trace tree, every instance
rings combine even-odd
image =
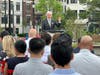
[[[73,38],[73,39],[77,39],[78,35],[79,34],[76,34],[80,32],[80,28],[79,25],[75,24],[75,21],[77,17],[77,14],[75,14],[75,11],[71,10],[68,8],[64,15],[65,16],[64,19],[65,22],[64,27],[66,32],[70,34]]]
[[[53,12],[53,18],[56,19],[60,16],[62,16],[62,6],[60,2],[56,0],[39,0],[39,1],[36,5],[36,9],[37,13],[38,11],[42,13],[43,15],[43,19],[45,17],[45,13],[49,10]]]
[[[99,28],[100,30],[100,0],[80,0],[80,3],[86,3],[88,6],[88,12],[89,22],[90,24],[89,31],[91,31],[91,33],[100,33]],[[92,28],[92,29],[91,30],[91,28]]]

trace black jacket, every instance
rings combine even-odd
[[[61,24],[53,20],[51,20],[51,24],[50,26],[47,20],[47,19],[46,19],[42,21],[42,31],[45,31],[54,30],[56,25],[58,28],[60,25]]]

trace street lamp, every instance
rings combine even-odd
[[[5,25],[5,31],[6,29],[7,20],[6,11],[7,6],[6,3],[7,5],[6,0],[4,2],[5,7],[4,5],[5,15],[4,14]]]
[[[9,0],[9,26],[8,30],[11,35],[11,1]]]
[[[33,0],[32,5],[33,10],[32,19],[32,23],[34,29],[35,27],[35,5],[34,0]]]

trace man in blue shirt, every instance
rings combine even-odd
[[[56,66],[55,71],[54,69],[54,73],[53,71],[50,75],[80,75],[80,74],[76,72],[73,68],[70,67],[70,62],[73,58],[73,49],[71,45],[72,41],[71,37],[69,35],[65,34],[63,34],[63,35],[56,40],[55,40],[51,46],[51,57],[54,62]]]

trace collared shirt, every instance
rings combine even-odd
[[[80,52],[75,55],[74,59],[71,63],[71,65],[75,70],[83,75],[100,75],[100,57],[97,56],[91,53],[90,50],[86,49],[81,49]]]
[[[73,68],[67,69],[62,69],[56,68],[58,69],[55,69],[53,73],[49,74],[52,75],[82,75],[76,72],[75,71]]]
[[[47,19],[49,25],[51,28],[51,19]]]
[[[46,45],[44,49],[44,53],[41,59],[42,61],[46,63],[48,60],[48,56],[50,55],[51,47],[50,45]]]
[[[26,55],[29,57],[30,57],[30,53],[28,52],[29,46],[29,41],[33,38],[27,38],[29,39],[25,40],[27,46],[25,54]]]
[[[53,71],[53,68],[50,66],[46,64],[42,63],[41,59],[35,58],[30,58],[27,62],[19,64],[16,66],[14,71],[13,75],[47,75]]]

